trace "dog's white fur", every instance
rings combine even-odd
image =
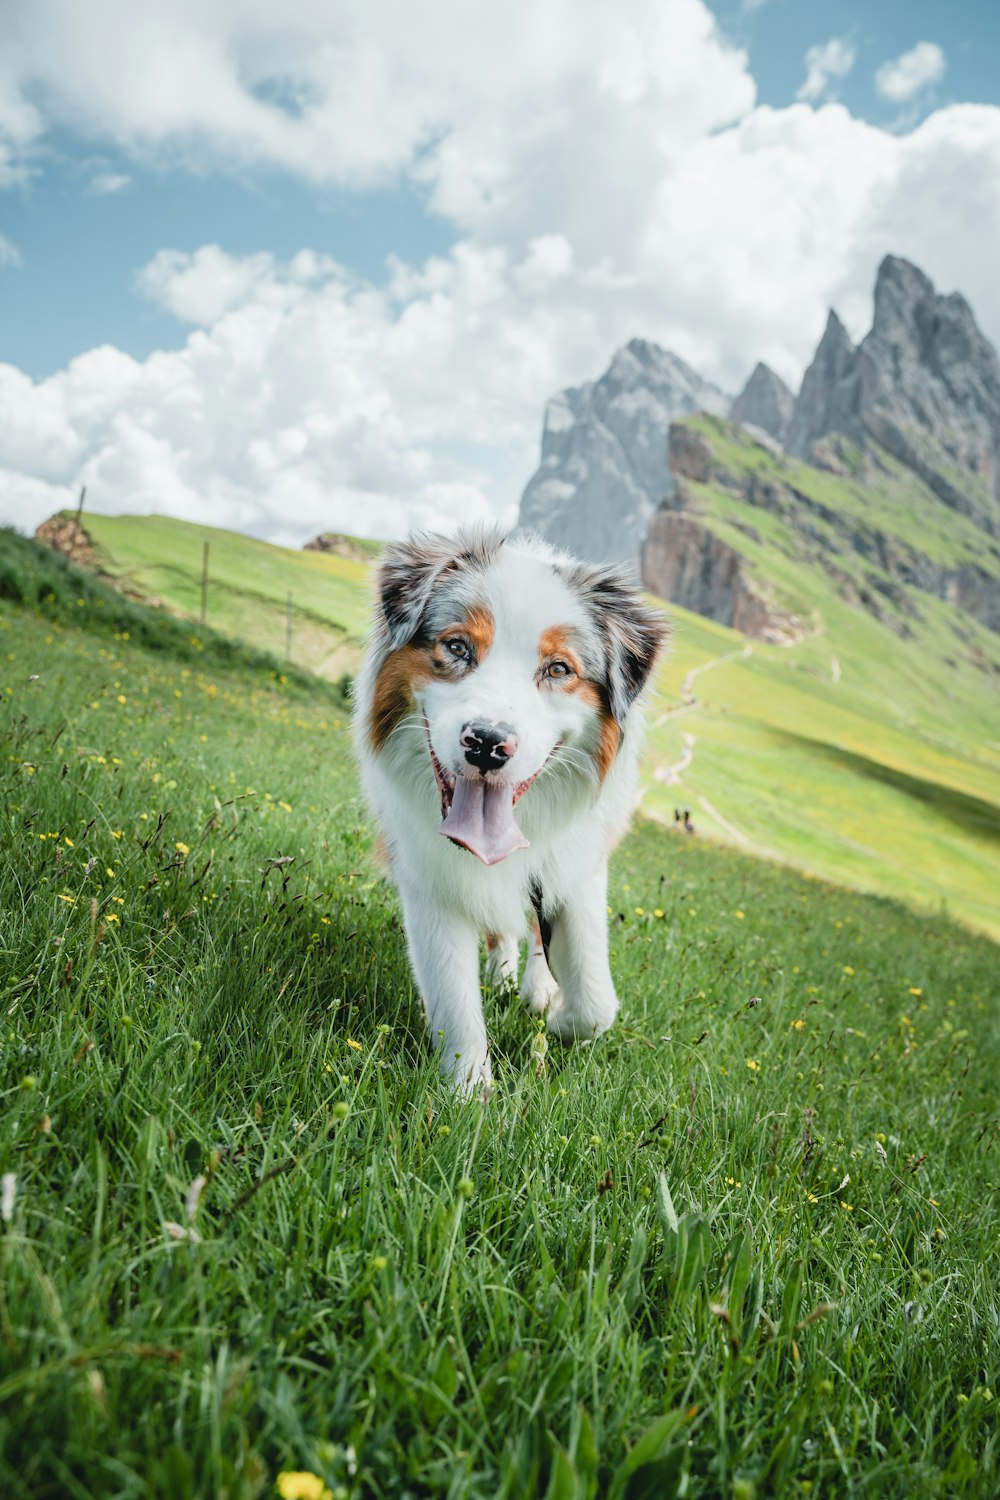
[[[607,957],[607,860],[628,824],[636,786],[642,691],[664,636],[663,618],[645,604],[634,585],[616,569],[587,567],[535,540],[509,540],[497,532],[465,531],[452,540],[423,536],[388,549],[379,572],[376,622],[355,688],[355,739],[365,792],[379,824],[402,903],[411,964],[444,1069],[470,1089],[491,1082],[490,1058],[480,992],[480,935],[495,934],[488,964],[492,981],[516,978],[519,944],[533,900],[551,929],[547,964],[535,922],[521,992],[530,1010],[547,1014],[548,1028],[562,1038],[594,1038],[611,1024],[619,1007]],[[518,785],[538,775],[516,804],[513,815],[530,845],[489,866],[441,835],[443,793],[430,755],[431,746],[444,775],[483,779],[469,766],[459,737],[470,720],[514,726],[517,750],[495,777]],[[539,647],[569,641],[573,651],[555,653],[577,669],[565,677]],[[479,647],[463,619],[487,623]],[[477,659],[452,659],[461,638]]]

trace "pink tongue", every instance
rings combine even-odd
[[[488,866],[498,863],[517,850],[530,846],[513,818],[513,786],[459,777],[456,783],[452,803],[440,829],[443,835],[470,851]]]

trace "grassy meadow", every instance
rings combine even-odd
[[[368,624],[368,567],[360,561],[320,552],[288,549],[235,533],[161,516],[86,516],[85,525],[101,567],[124,586],[193,620],[200,617],[204,544],[210,546],[206,620],[216,631],[259,648],[285,654],[287,595],[293,598],[292,660],[300,666],[334,680],[352,667]],[[374,556],[378,545],[369,544]]]
[[[994,635],[922,593],[905,640],[841,599],[829,578],[795,553],[794,537],[778,518],[753,508],[752,522],[775,532],[758,550],[730,521],[740,503],[706,485],[702,498],[721,535],[750,552],[790,608],[815,612],[821,628],[794,647],[750,643],[725,627],[671,605],[674,634],[654,705],[642,805],[645,815],[672,825],[675,807],[690,807],[699,835],[861,889],[907,901],[924,911],[944,911],[1000,939],[1000,644]],[[93,517],[85,521],[102,569],[131,589],[154,596],[191,621],[199,614],[203,542],[210,541],[209,624],[258,648],[284,652],[286,593],[295,600],[292,661],[336,681],[356,663],[369,606],[368,568],[361,562],[277,547],[256,540],[162,517]],[[940,521],[941,505],[900,489],[904,478],[890,476],[869,519],[922,541],[952,563],[970,557],[972,526],[958,516],[949,554],[931,523]],[[841,507],[862,524],[866,491],[786,459],[794,483],[815,488],[815,503]],[[730,471],[775,460],[735,428],[699,418]],[[918,519],[907,529],[903,519],[912,504]],[[801,593],[807,582],[814,605]]]
[[[373,829],[357,795],[341,693],[68,574],[47,576],[30,546],[7,539],[0,577],[0,1089],[0,1494],[26,1497],[272,1497],[280,1474],[303,1472],[329,1497],[542,1497],[995,1496],[1000,1486],[1000,1141],[997,947],[957,925],[641,822],[613,862],[610,929],[622,1018],[599,1043],[565,1050],[545,1039],[509,992],[488,995],[497,1088],[488,1106],[460,1102],[443,1083],[424,1040],[394,897],[372,866]]]

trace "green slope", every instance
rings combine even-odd
[[[1000,1202],[996,1193],[998,1029],[996,947],[957,928],[704,843],[637,827],[612,862],[611,962],[623,1004],[619,1022],[593,1046],[550,1046],[510,992],[486,993],[496,1088],[487,1107],[454,1096],[429,1055],[395,896],[371,867],[373,832],[358,796],[344,702],[336,689],[191,642],[164,614],[131,604],[119,620],[109,589],[44,587],[0,531],[0,1448],[0,1494],[26,1500],[94,1497],[263,1500],[289,1470],[316,1475],[312,1492],[358,1500],[523,1500],[527,1497],[815,1497],[995,1500],[998,1457]],[[680,650],[707,658],[730,640],[685,620]]]
[[[836,582],[796,550],[800,541],[781,517],[752,510],[755,528],[772,528],[767,542],[755,543],[732,523],[751,512],[731,495],[704,485],[701,496],[710,523],[745,551],[756,570],[800,613],[816,613],[820,631],[792,648],[749,643],[727,628],[673,606],[674,637],[653,704],[641,804],[643,813],[673,826],[674,808],[690,807],[699,833],[856,888],[905,899],[925,909],[941,908],[1000,937],[1000,679],[976,663],[1000,658],[999,638],[924,594],[905,640],[838,596]],[[222,531],[156,517],[89,517],[87,523],[104,571],[196,618],[200,600],[202,543],[210,542],[209,621],[220,629],[281,654],[284,644],[285,599],[291,589],[295,603],[292,660],[335,679],[355,665],[368,612],[369,584],[365,565],[322,554],[292,551]],[[735,430],[726,464],[763,464],[770,456]],[[815,483],[829,502],[838,481],[798,465],[800,483]]]
[[[1000,925],[1000,637],[932,594],[887,578],[872,559],[881,545],[904,549],[948,568],[974,564],[1000,578],[996,547],[966,519],[949,511],[907,471],[883,454],[877,466],[846,450],[865,480],[832,475],[774,454],[729,423],[702,415],[687,422],[712,448],[710,482],[683,481],[688,504],[707,527],[745,557],[752,578],[776,603],[810,621],[814,633],[791,647],[750,642],[724,627],[676,609],[677,641],[663,678],[663,699],[653,721],[644,809],[672,822],[675,806],[691,805],[699,830],[853,886],[950,909],[995,934]],[[881,619],[860,606],[861,590],[875,595]],[[711,666],[686,683],[689,671]]]
[[[209,579],[206,619],[217,630],[282,656],[285,650],[287,598],[292,593],[291,661],[329,678],[337,678],[352,666],[369,621],[368,567],[362,562],[313,551],[295,551],[234,533],[160,516],[86,516],[85,524],[104,572],[145,597],[161,600],[167,607],[195,620],[199,619],[204,545],[209,544]]]

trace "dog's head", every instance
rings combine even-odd
[[[512,810],[550,763],[560,760],[584,767],[598,787],[613,766],[628,713],[647,680],[665,635],[665,622],[620,569],[580,564],[535,542],[512,542],[496,531],[465,531],[452,540],[431,534],[387,547],[378,576],[380,611],[379,664],[373,687],[367,738],[373,751],[381,754],[404,726],[420,723],[425,731],[428,774],[434,773],[441,796],[444,834],[491,865],[526,845]]]

